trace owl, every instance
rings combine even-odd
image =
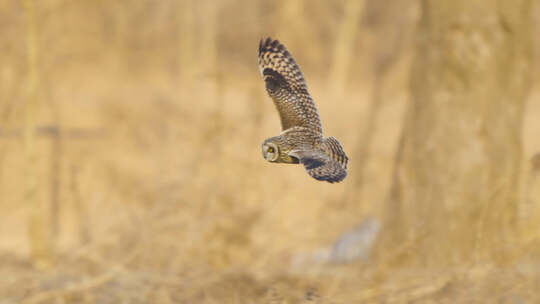
[[[348,158],[340,142],[335,137],[324,137],[321,122],[317,108],[309,92],[304,76],[296,62],[284,45],[277,40],[269,39],[261,40],[259,45],[258,60],[259,69],[265,83],[267,92],[272,99],[280,116],[282,131],[279,135],[266,139],[262,145],[262,152],[265,159],[270,162],[293,164],[303,164],[309,175],[318,180],[332,183],[342,181],[347,175]]]

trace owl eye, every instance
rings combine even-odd
[[[274,153],[274,148],[273,147],[269,147],[268,150],[269,153]]]

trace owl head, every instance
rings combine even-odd
[[[270,162],[287,163],[295,164],[299,163],[298,159],[289,155],[290,149],[287,149],[282,140],[279,136],[277,137],[273,137],[268,139],[263,142],[262,147],[262,152],[263,156],[266,160]]]

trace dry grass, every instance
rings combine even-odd
[[[300,167],[271,165],[261,159],[260,141],[279,132],[279,120],[261,82],[256,65],[256,50],[259,36],[283,32],[274,16],[285,15],[278,4],[247,5],[244,1],[224,1],[218,12],[216,70],[203,65],[183,66],[179,57],[185,47],[194,47],[193,57],[200,53],[196,46],[184,46],[178,34],[182,6],[165,0],[161,4],[96,1],[81,3],[47,0],[36,5],[40,52],[38,56],[41,90],[36,112],[36,125],[59,125],[62,129],[58,147],[49,136],[38,136],[35,174],[38,180],[37,199],[55,207],[44,215],[57,230],[53,234],[55,265],[42,271],[34,268],[26,228],[31,206],[25,204],[23,140],[15,132],[22,127],[27,72],[22,7],[15,1],[0,1],[0,49],[7,50],[0,55],[0,114],[2,118],[0,147],[0,303],[400,303],[404,302],[433,303],[477,302],[528,303],[540,301],[537,291],[540,285],[538,226],[540,215],[538,201],[526,203],[520,224],[523,237],[516,238],[514,256],[502,265],[487,263],[444,269],[407,268],[398,263],[403,255],[419,255],[414,243],[398,245],[382,259],[345,264],[327,264],[308,259],[333,244],[339,236],[369,217],[380,217],[389,186],[393,160],[407,97],[410,34],[418,12],[413,6],[401,26],[409,26],[400,50],[381,83],[381,101],[368,152],[361,152],[367,163],[361,172],[351,171],[347,182],[334,185],[314,182]],[[367,119],[375,69],[370,65],[381,48],[395,48],[395,44],[377,45],[377,17],[385,8],[365,7],[374,12],[369,25],[362,23],[353,62],[349,67],[344,97],[326,89],[330,60],[325,54],[333,51],[332,34],[343,15],[342,1],[332,5],[317,0],[306,11],[306,20],[292,23],[286,42],[302,66],[319,107],[327,134],[338,137],[350,152],[354,151]],[[540,151],[540,94],[537,86],[528,100],[524,130],[524,160]],[[525,196],[537,193],[538,181],[533,179],[523,191]],[[203,31],[205,23],[195,17],[195,32]],[[523,178],[539,178],[524,168]]]

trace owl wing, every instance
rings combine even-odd
[[[305,167],[309,175],[318,180],[330,182],[330,183],[339,182],[346,178],[347,174],[347,169],[349,160],[344,150],[338,140],[333,137],[324,139],[320,149],[293,150],[288,154],[298,159]]]
[[[258,63],[261,74],[266,84],[266,88],[269,95],[273,100],[279,114],[283,131],[294,126],[306,127],[319,133],[322,134],[322,128],[320,119],[317,108],[308,90],[307,84],[301,71],[295,60],[287,50],[284,45],[277,40],[269,38],[260,41],[258,59]]]

